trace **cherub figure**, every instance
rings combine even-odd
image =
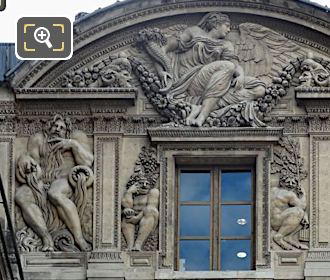
[[[141,251],[144,243],[148,237],[155,229],[158,224],[159,213],[158,209],[159,201],[159,190],[155,188],[151,188],[149,183],[146,179],[143,183],[137,182],[130,186],[124,194],[122,201],[123,212],[122,229],[129,250]],[[137,237],[135,240],[135,227],[139,227]]]

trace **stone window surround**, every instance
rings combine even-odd
[[[159,261],[160,269],[157,273],[156,278],[163,279],[173,278],[173,279],[182,277],[191,279],[194,278],[231,278],[236,277],[240,278],[245,277],[252,278],[261,277],[260,272],[266,278],[271,277],[269,251],[269,219],[268,215],[269,183],[269,169],[271,158],[270,146],[259,143],[250,144],[224,143],[219,144],[209,143],[198,144],[197,143],[185,145],[184,143],[179,143],[170,145],[164,144],[159,145],[159,155],[161,167],[160,182],[162,187],[161,192],[160,215],[163,216],[160,220],[160,256]],[[176,217],[176,213],[175,209],[176,205],[175,196],[176,164],[190,158],[192,160],[196,157],[226,159],[244,158],[245,159],[255,159],[256,175],[256,213],[255,220],[256,226],[255,230],[256,238],[255,258],[256,270],[250,271],[232,271],[184,272],[174,271],[174,267],[175,255],[174,257],[175,239],[174,231]]]

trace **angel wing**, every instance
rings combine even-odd
[[[278,33],[264,26],[252,23],[244,23],[239,25],[239,42],[236,43],[235,50],[236,55],[239,57],[240,64],[243,68],[246,74],[247,75],[262,78],[272,78],[282,71],[282,68],[288,64],[292,60],[300,56],[306,55],[302,48],[297,44]]]

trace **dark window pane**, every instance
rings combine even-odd
[[[180,206],[180,236],[209,236],[210,232],[210,206]]]
[[[221,240],[221,270],[251,270],[252,266],[251,259],[251,240]]]
[[[221,233],[223,237],[228,236],[249,236],[251,233],[251,205],[222,205],[221,210]]]
[[[181,172],[180,181],[180,201],[210,201],[210,172]]]
[[[221,181],[221,197],[222,201],[251,201],[252,197],[251,182],[251,172],[245,172],[222,172]]]
[[[210,270],[210,265],[209,254],[210,256],[209,247],[209,240],[180,240],[180,270],[182,271],[187,270],[193,271]]]

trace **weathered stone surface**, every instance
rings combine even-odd
[[[57,214],[56,219],[66,231],[50,238],[62,246],[55,252],[26,252],[22,256],[26,278],[35,280],[60,279],[82,280],[122,279],[329,279],[330,252],[329,191],[330,97],[329,93],[330,55],[330,19],[327,11],[306,1],[267,1],[127,0],[80,18],[74,25],[74,55],[69,61],[26,61],[10,73],[7,83],[0,86],[0,146],[1,172],[21,247],[29,250],[50,249],[53,244],[40,241],[39,221],[33,224],[24,214],[32,203],[40,208],[44,200],[53,209],[60,207],[55,202],[56,193],[49,194],[50,189],[39,188],[45,180],[37,171],[44,168],[40,161],[40,147],[33,146],[39,151],[31,154],[31,142],[38,134],[41,140],[48,120],[57,114],[71,119],[72,131],[82,131],[84,141],[62,136],[66,143],[75,140],[84,146],[63,147],[70,166],[83,165],[91,169],[81,168],[84,174],[95,174],[95,181],[83,200],[86,213],[73,223]],[[255,168],[254,265],[252,271],[177,271],[178,232],[177,212],[177,168],[188,164],[236,166],[241,163],[251,165]],[[274,221],[274,210],[278,207],[280,215],[291,211],[296,222],[288,221],[291,229],[277,238],[288,220]],[[80,228],[92,246],[91,252],[80,252],[87,248],[74,236]],[[32,185],[40,191],[40,204],[31,193],[18,198],[21,188],[30,190]],[[281,137],[291,137],[293,143],[299,143],[300,152],[280,141]],[[152,182],[145,178],[145,168],[154,165]],[[72,154],[86,155],[86,146],[91,156],[89,162],[76,158]],[[74,183],[64,197],[74,202]],[[301,223],[306,223],[309,217],[310,229],[300,229]],[[271,173],[271,164],[275,162],[281,167]],[[63,252],[64,247],[76,248],[76,252]],[[77,201],[69,214],[78,212]],[[21,203],[21,208],[15,206],[15,195]],[[142,147],[150,147],[140,156]],[[290,169],[285,178],[282,170]],[[59,241],[70,233],[71,238]],[[80,182],[79,176],[75,173],[76,182]],[[292,159],[286,162],[284,154]]]

